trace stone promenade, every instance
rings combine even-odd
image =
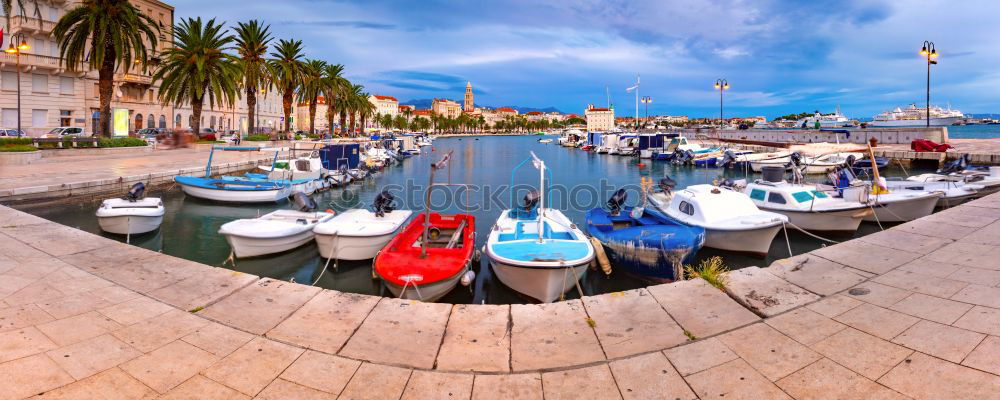
[[[0,206],[0,399],[41,398],[98,399],[690,399],[1000,399],[1000,195],[994,195],[889,230],[777,262],[767,267],[733,271],[723,292],[698,279],[544,305],[457,305],[424,303],[337,292],[215,268],[125,245]]]

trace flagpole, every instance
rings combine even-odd
[[[638,132],[639,125],[638,122],[638,113],[639,95],[640,87],[639,89],[640,83],[640,77],[638,73],[637,75],[637,79],[635,95],[635,113],[636,131]]]

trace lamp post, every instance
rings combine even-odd
[[[930,107],[929,103],[930,99],[930,66],[933,64],[937,64],[936,58],[938,57],[934,43],[929,41],[924,41],[920,54],[926,57],[927,67],[926,101],[926,127],[930,127]]]
[[[715,89],[719,90],[720,96],[720,129],[723,125],[723,95],[724,91],[729,89],[728,81],[724,77],[716,80],[715,85],[714,84]]]
[[[22,34],[18,33],[11,36],[10,45],[6,51],[7,53],[15,56],[16,62],[17,97],[17,132],[19,138],[22,132],[21,119],[21,96],[20,57],[23,52],[31,49]],[[21,40],[19,45],[15,46],[18,38]]]
[[[643,126],[648,125],[648,120],[649,116],[648,111],[648,104],[653,102],[653,100],[648,96],[643,96],[641,100],[645,107],[646,120]]]

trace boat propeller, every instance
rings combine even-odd
[[[373,204],[374,212],[377,217],[383,217],[387,213],[391,213],[395,208],[393,203],[394,201],[394,197],[391,193],[386,190],[384,190],[375,197]]]
[[[144,197],[145,186],[142,182],[138,182],[131,186],[131,187],[127,193],[121,198],[130,202],[136,202]]]
[[[609,209],[609,215],[613,216],[617,216],[619,215],[623,205],[627,199],[627,193],[624,189],[620,189],[615,192],[607,202],[607,205]]]
[[[292,194],[292,202],[297,210],[303,212],[309,212],[313,211],[318,207],[314,200],[303,192],[296,192]]]

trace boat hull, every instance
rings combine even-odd
[[[98,217],[98,222],[102,231],[123,235],[136,235],[151,232],[159,228],[163,219],[163,215],[157,216],[116,216]]]
[[[864,218],[873,212],[867,207],[842,210],[818,212],[803,212],[775,209],[767,209],[767,210],[787,216],[790,223],[802,229],[813,232],[818,232],[840,234],[849,234],[853,233],[857,230]]]
[[[886,202],[878,202],[873,206],[874,214],[863,219],[866,221],[889,222],[907,222],[930,215],[934,210],[940,200],[940,196],[935,196],[931,195],[912,198],[900,201]]]
[[[927,126],[928,123],[926,119],[913,119],[909,120],[876,120],[866,123],[872,127],[922,127]],[[962,117],[949,117],[945,118],[930,118],[929,123],[930,126],[948,126],[953,125],[963,119]]]
[[[491,259],[490,263],[498,279],[507,286],[525,295],[541,302],[547,303],[556,301],[567,291],[576,287],[576,280],[583,278],[587,271],[590,260],[581,264],[562,267],[532,267],[510,264]]]
[[[315,234],[315,240],[317,244],[319,255],[324,258],[335,258],[341,260],[365,260],[374,258],[378,253],[396,234],[395,231],[389,234],[373,236],[343,236],[320,234]]]
[[[775,237],[782,228],[781,224],[748,230],[728,230],[706,229],[706,237],[704,247],[712,248],[746,254],[761,258],[765,258]]]
[[[204,188],[181,184],[179,184],[183,192],[187,195],[208,200],[223,202],[238,203],[257,203],[278,202],[287,198],[291,193],[291,189],[287,187],[271,190],[225,190]]]
[[[940,209],[944,209],[952,207],[957,206],[977,197],[978,193],[975,192],[961,195],[954,195],[950,196],[946,195],[940,197],[937,201],[936,207]]]
[[[404,289],[403,287],[387,281],[383,281],[385,285],[394,296],[401,299],[416,300],[426,302],[435,302],[455,288],[459,282],[463,274],[468,270],[468,266],[453,277],[448,279],[429,284],[416,286],[410,285]]]
[[[294,249],[306,244],[313,239],[314,235],[311,229],[308,229],[296,234],[280,237],[258,238],[241,236],[230,234],[223,234],[230,246],[234,254],[238,258],[246,258],[278,253]]]

